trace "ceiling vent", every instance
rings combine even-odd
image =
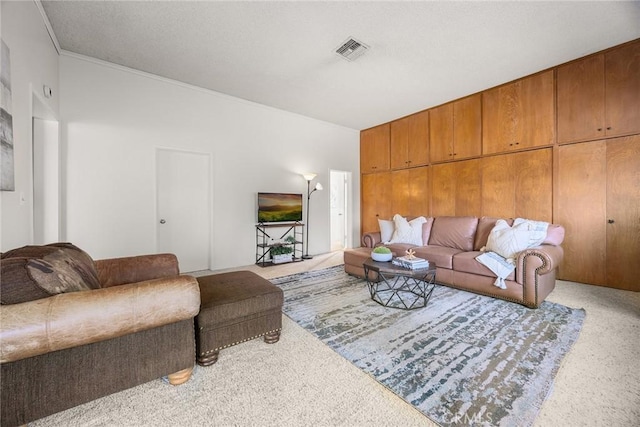
[[[347,39],[341,46],[337,48],[335,52],[343,58],[349,61],[353,61],[365,53],[369,46],[352,38]]]

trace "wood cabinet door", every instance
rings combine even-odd
[[[453,103],[449,103],[430,110],[429,118],[430,134],[430,160],[434,163],[445,161],[453,159],[453,141],[454,129],[453,131],[454,122]]]
[[[606,132],[607,136],[619,136],[640,133],[640,41],[613,50],[605,54],[606,120],[605,118]]]
[[[384,171],[389,170],[390,164],[390,126],[389,123],[365,130],[361,132],[360,159],[361,173],[367,173]]]
[[[596,55],[558,67],[557,72],[557,109],[558,143],[564,143],[600,139],[604,136],[605,108],[605,92],[604,79],[605,67],[604,54]]]
[[[520,217],[534,220],[547,221],[552,221],[552,148],[517,153],[507,154],[483,158],[481,167],[482,173],[482,215],[492,216],[504,218],[513,218]]]
[[[429,161],[429,111],[424,111],[412,115],[408,117],[408,156],[409,166],[414,167],[427,165]]]
[[[361,176],[361,233],[379,231],[378,218],[383,219],[391,219],[391,205],[390,201],[391,193],[391,172],[365,174]]]
[[[558,163],[556,181],[557,196],[553,222],[562,225],[565,229],[565,238],[562,244],[564,251],[564,259],[560,266],[558,277],[565,280],[601,285],[606,284],[606,195],[607,189],[606,156],[606,141],[595,141],[585,143],[562,146],[558,148]]]
[[[497,156],[481,158],[482,191],[481,189],[482,207],[482,216],[489,216],[503,218],[510,218],[515,216],[515,192],[514,159],[513,155],[505,154]]]
[[[455,159],[462,159],[480,156],[482,144],[482,109],[481,93],[453,102],[453,155]]]
[[[607,175],[606,184],[607,191],[606,200],[607,221],[606,228],[607,285],[616,288],[636,291],[640,291],[640,139],[640,135],[614,139],[607,142],[606,163],[606,171]],[[588,250],[586,246],[581,250]],[[598,244],[603,245],[600,240]]]
[[[390,123],[390,159],[391,169],[401,169],[409,167],[409,118],[404,118]]]
[[[430,203],[429,200],[429,167],[418,167],[414,168],[395,171],[391,172],[391,195],[390,199],[391,211],[391,216],[398,214],[407,217],[428,216]]]
[[[473,159],[464,161],[456,162],[455,179],[455,216],[479,216],[481,211],[482,202],[481,195],[482,180],[481,173],[481,159]]]
[[[541,146],[552,145],[555,139],[555,117],[554,78],[553,69],[545,72],[521,79],[509,84],[485,91],[482,95],[483,113],[483,154],[491,154]]]
[[[433,216],[478,216],[481,211],[481,164],[480,159],[470,160],[436,165],[432,166],[432,177],[431,204]]]
[[[553,194],[552,174],[553,166],[552,148],[541,149],[513,154],[513,162],[515,182],[514,194],[515,198],[515,217],[519,217],[534,220],[552,222],[553,216],[552,206]]]

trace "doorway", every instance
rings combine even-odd
[[[330,225],[331,251],[341,251],[349,246],[348,233],[349,227],[349,205],[350,193],[349,189],[350,181],[350,173],[344,171],[330,170]]]
[[[33,244],[46,244],[60,241],[60,159],[58,131],[59,123],[54,120],[48,120],[32,117],[32,157],[33,191]]]
[[[156,232],[157,236],[157,248],[159,253],[172,253],[177,256],[181,272],[189,272],[210,269],[211,223],[211,159],[209,154],[158,148],[156,154],[157,204]]]

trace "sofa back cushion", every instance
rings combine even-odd
[[[97,272],[90,256],[80,249],[69,243],[57,243],[43,246],[27,246],[9,251],[3,254],[0,261],[2,280],[0,286],[1,295],[0,304],[14,304],[48,297],[55,294],[100,288]]]
[[[475,251],[479,251],[487,245],[488,238],[491,231],[495,226],[496,223],[499,218],[486,216],[479,219],[473,250]],[[564,227],[557,224],[549,224],[546,237],[542,244],[546,244],[558,246],[562,243],[565,233]],[[505,220],[509,226],[513,226],[514,219],[510,218]]]
[[[458,249],[465,251],[469,251],[473,250],[475,236],[478,224],[478,217],[456,217],[442,216],[434,219],[429,240],[429,245],[434,245]]]

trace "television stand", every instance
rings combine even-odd
[[[260,223],[256,224],[256,264],[262,267],[273,266],[281,263],[296,262],[304,261],[303,255],[304,229],[304,223],[296,221],[294,222],[270,223]],[[271,248],[282,246],[291,248],[291,259],[283,262],[275,259],[271,253]]]

